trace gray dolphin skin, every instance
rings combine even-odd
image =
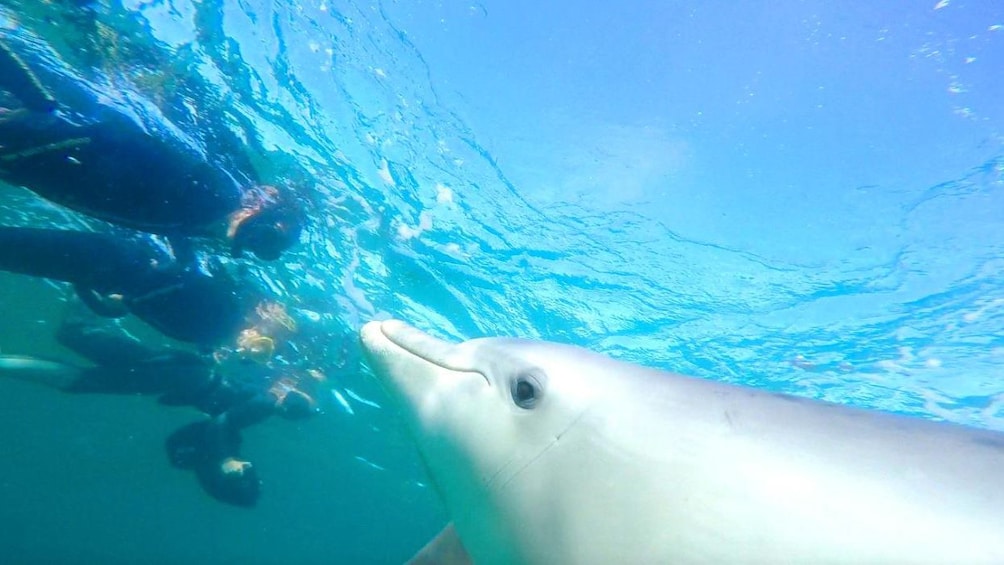
[[[427,546],[415,561],[424,563],[469,560],[479,564],[825,563],[1004,563],[1004,434],[843,406],[678,375],[617,361],[581,348],[547,342],[501,338],[476,339],[457,344],[437,339],[398,320],[366,323],[360,336],[372,369],[404,414],[431,478],[453,521],[441,536],[445,549]]]

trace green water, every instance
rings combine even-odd
[[[395,425],[377,426],[374,419],[332,410],[303,424],[274,419],[245,431],[243,454],[257,465],[264,482],[262,499],[256,509],[242,509],[220,504],[203,493],[190,473],[169,467],[162,449],[164,438],[174,429],[199,417],[192,409],[162,407],[149,397],[70,396],[32,383],[0,378],[0,424],[5,442],[0,460],[0,563],[179,563],[183,562],[268,563],[399,563],[440,528],[445,518],[431,490],[417,484],[422,477],[411,445]],[[67,291],[28,277],[0,274],[0,348],[4,352],[69,358],[52,340],[53,329],[64,312]],[[382,472],[359,460],[358,455],[388,468]]]

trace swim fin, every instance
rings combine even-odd
[[[43,385],[62,390],[66,389],[79,379],[82,373],[81,368],[65,363],[27,356],[15,355],[0,355],[0,377],[13,378]]]

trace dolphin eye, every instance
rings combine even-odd
[[[542,394],[542,388],[539,380],[533,373],[521,373],[511,380],[511,394],[513,401],[518,407],[526,409],[532,409],[539,400]]]

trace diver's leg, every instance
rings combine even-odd
[[[116,289],[127,288],[132,280],[142,276],[144,267],[157,258],[150,250],[139,242],[109,234],[90,232],[36,228],[0,226],[0,270],[31,276],[68,282],[107,294]]]
[[[134,394],[161,395],[161,401],[166,404],[179,403],[192,404],[193,400],[210,389],[213,383],[212,362],[206,358],[189,351],[167,347],[150,347],[113,323],[100,323],[72,316],[63,322],[57,333],[57,339],[62,345],[98,365],[84,370],[79,378],[68,391],[79,393]]]
[[[56,334],[57,342],[99,366],[137,366],[157,355],[159,351],[147,346],[121,328],[110,324],[97,324],[91,321],[72,318],[62,323]]]

